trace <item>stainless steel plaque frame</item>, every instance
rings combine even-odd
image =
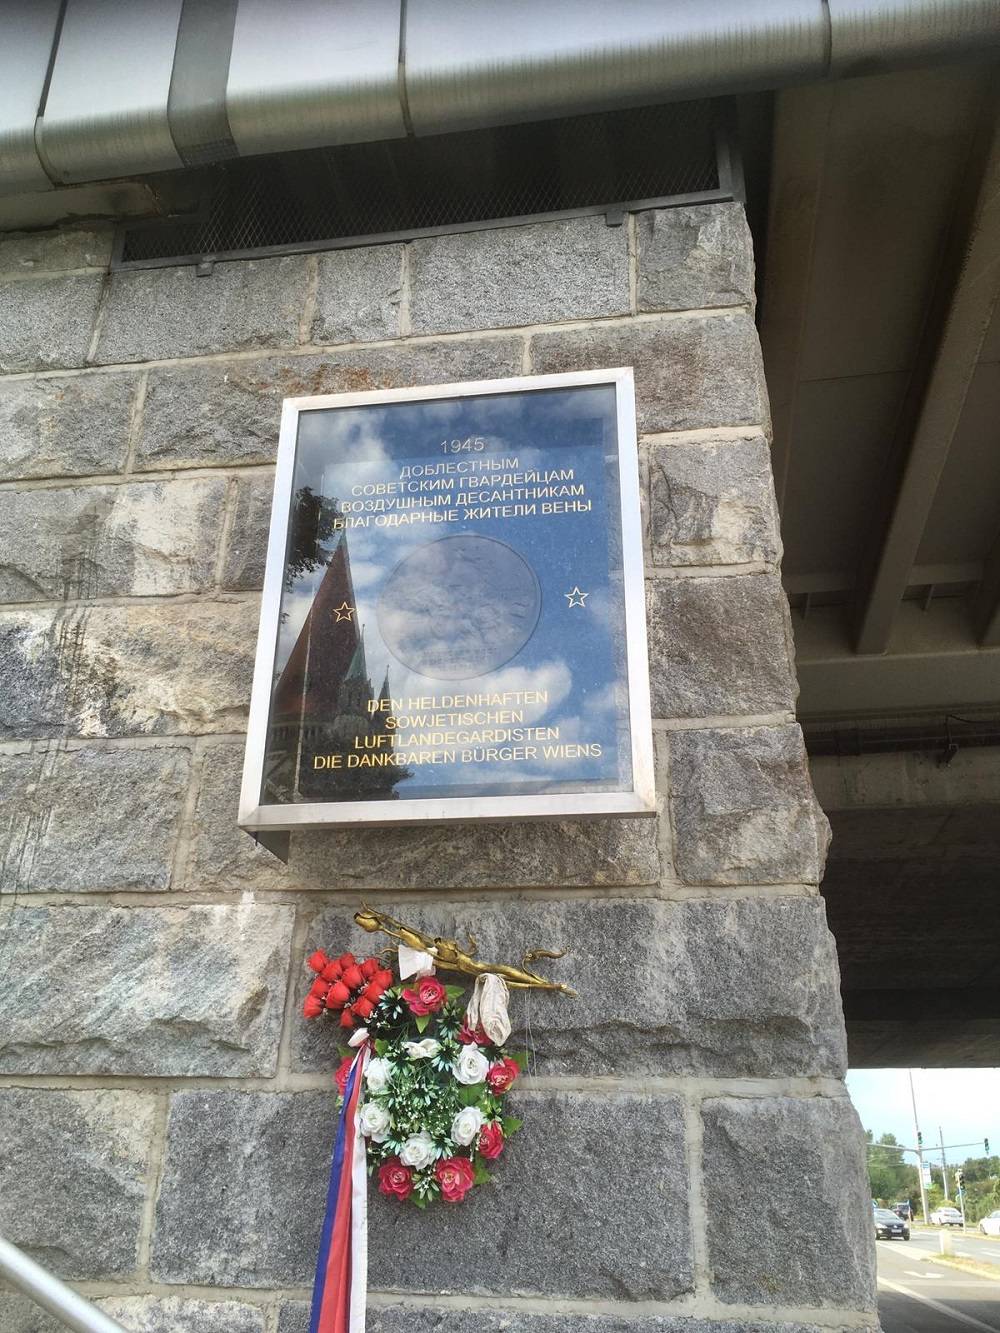
[[[422,823],[568,819],[608,815],[650,817],[656,813],[648,673],[641,516],[633,375],[632,368],[610,369],[425,386],[416,388],[292,398],[284,400],[238,822],[239,826],[276,851],[285,842],[281,835],[291,830],[330,827],[409,825]],[[300,417],[305,413],[329,409],[506,394],[595,385],[615,386],[620,520],[629,731],[631,748],[631,783],[622,790],[495,796],[448,796],[402,800],[322,801],[264,804],[261,797],[281,611],[281,602]]]

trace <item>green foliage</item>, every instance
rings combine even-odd
[[[915,1201],[919,1198],[919,1176],[916,1166],[907,1164],[895,1136],[890,1133],[883,1134],[876,1144],[871,1131],[865,1131],[868,1142],[868,1162],[871,1197],[877,1199],[880,1204],[891,1208],[895,1202],[907,1199]]]

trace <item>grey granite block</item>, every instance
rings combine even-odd
[[[95,907],[15,907],[8,927],[5,1020],[0,1042],[0,1071],[6,1073],[267,1076],[275,1072],[292,932],[292,909],[276,906],[204,906],[184,908]],[[51,1007],[55,996],[68,998],[55,1021]]]
[[[630,310],[626,228],[608,226],[603,217],[597,216],[431,237],[410,243],[411,324],[415,334],[508,327],[625,314]]]
[[[57,1276],[69,1279],[98,1279],[131,1274],[137,1266],[140,1228],[143,1216],[148,1157],[154,1129],[154,1097],[128,1091],[69,1091],[58,1089],[0,1088],[0,1120],[5,1148],[16,1144],[16,1150],[0,1152],[0,1233]],[[49,1032],[55,1032],[49,993]],[[64,973],[60,985],[68,984]]]
[[[190,771],[190,750],[176,746],[136,749],[93,748],[0,755],[0,784],[5,794],[0,816],[0,869],[6,890],[22,893],[82,892],[117,890],[155,891],[170,888],[172,859]]]
[[[787,602],[778,576],[769,574],[649,580],[646,594],[652,716],[662,718],[688,718],[767,714],[793,710],[797,690],[791,667]]]
[[[803,742],[799,726],[676,731],[669,738],[671,799],[675,859],[678,872],[685,882],[711,884],[820,883],[829,839],[829,825],[812,792]]]
[[[721,314],[717,315],[653,319],[540,333],[531,337],[531,365],[536,372],[565,372],[623,366],[635,367],[637,416],[640,432],[661,432],[722,426],[765,425],[770,418],[757,333],[749,314]]]
[[[96,356],[99,363],[140,361],[297,344],[300,318],[305,305],[308,280],[308,261],[300,255],[281,258],[217,263],[209,276],[199,276],[194,266],[116,272],[111,278]]]
[[[874,1311],[876,1294],[870,1194],[860,1121],[846,1096],[842,1100],[781,1098],[711,1099],[703,1104],[704,1134],[703,1163],[713,1290],[719,1298],[730,1303],[835,1306]],[[823,1214],[822,1226],[816,1224],[818,1206]]]
[[[105,596],[151,596],[203,591],[214,585],[216,551],[226,489],[225,479],[202,478],[169,482],[149,482],[110,486],[66,487],[0,491],[0,601],[8,603],[59,598],[66,600]]]

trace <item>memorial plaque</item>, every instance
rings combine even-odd
[[[257,833],[321,825],[654,813],[636,439],[631,370],[608,371],[285,400],[240,815],[240,826]]]

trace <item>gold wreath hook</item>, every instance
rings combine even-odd
[[[555,958],[564,956],[563,951],[534,950],[525,954],[522,967],[484,962],[471,956],[478,947],[473,937],[469,937],[469,951],[462,950],[455,939],[430,936],[414,928],[406,926],[395,918],[363,904],[362,909],[354,914],[355,923],[370,933],[381,932],[405,947],[433,954],[437,969],[475,976],[493,974],[502,977],[509,987],[519,989],[539,989],[575,996],[576,992],[563,983],[551,981],[526,969],[529,963],[540,957]]]

